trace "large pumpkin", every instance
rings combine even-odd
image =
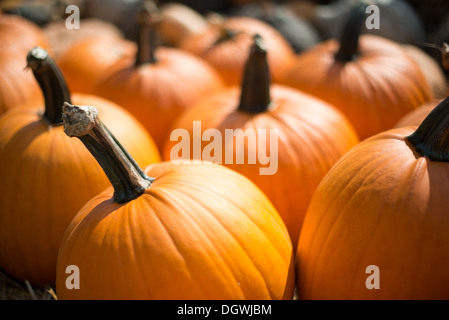
[[[294,66],[281,82],[316,96],[334,105],[347,116],[354,126],[362,139],[393,127],[398,120],[407,113],[433,98],[432,93],[428,83],[418,65],[404,50],[400,45],[387,39],[372,35],[359,35],[361,27],[365,20],[365,5],[356,6],[347,22],[340,41],[333,39],[324,42],[302,53],[297,57]]]
[[[73,101],[85,105],[102,105],[100,112],[105,122],[114,130],[125,146],[135,154],[136,161],[143,166],[160,160],[157,149],[151,138],[139,122],[119,106],[109,101],[92,95],[70,94],[59,70],[45,50],[37,48],[31,51],[28,57],[28,63],[41,87],[45,100],[45,107],[41,104],[41,99],[34,101],[35,106],[27,108],[17,107],[4,114],[0,119],[0,158],[2,162],[0,169],[0,267],[16,279],[27,280],[36,285],[54,284],[56,274],[56,261],[59,245],[66,228],[79,209],[92,197],[109,186],[109,181],[93,158],[85,149],[81,143],[68,138],[64,133],[61,124],[61,106],[66,101]]]
[[[156,39],[154,35],[156,31],[155,27],[157,20],[156,10],[147,4],[140,12],[139,19],[141,33],[136,56],[131,59],[121,59],[119,65],[115,65],[112,72],[108,73],[98,82],[95,93],[116,102],[124,107],[137,117],[151,134],[158,147],[162,148],[170,127],[175,119],[203,96],[221,89],[223,85],[222,79],[213,67],[199,58],[176,48],[162,47],[155,48]]]
[[[313,191],[330,168],[342,155],[358,142],[358,137],[348,120],[337,110],[325,102],[291,88],[270,83],[266,49],[261,38],[256,35],[246,66],[242,87],[229,88],[207,98],[200,102],[182,116],[174,125],[171,137],[164,150],[163,160],[188,159],[192,158],[215,161],[241,173],[258,185],[274,204],[288,228],[292,241],[296,245],[303,218]]]
[[[338,161],[321,183],[314,195],[306,215],[297,250],[297,273],[299,298],[307,299],[449,299],[449,275],[447,267],[449,263],[449,218],[447,211],[449,204],[449,164],[448,143],[449,99],[445,98],[429,115],[418,128],[414,126],[389,130],[376,135],[357,145]]]
[[[292,247],[286,228],[275,209],[266,197],[255,185],[238,173],[216,164],[177,164],[166,162],[150,166],[144,173],[101,123],[94,108],[65,105],[64,124],[66,133],[71,136],[77,136],[95,156],[111,180],[113,187],[103,192],[88,202],[73,220],[66,233],[59,252],[56,288],[58,299],[292,299],[294,284],[294,268]]]
[[[282,35],[282,34],[269,24],[255,18],[240,16],[242,17],[232,17],[218,18],[216,22],[211,22],[209,28],[202,32],[188,36],[179,45],[179,47],[198,56],[207,61],[216,68],[228,86],[236,85],[240,85],[242,80],[242,73],[252,42],[252,38],[255,34],[259,34],[265,39],[266,45],[269,50],[268,59],[274,81],[281,79],[291,66],[295,55],[293,48]]]

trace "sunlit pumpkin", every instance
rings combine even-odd
[[[265,40],[268,51],[268,60],[272,73],[273,81],[278,81],[291,66],[295,53],[292,47],[279,31],[270,25],[262,21],[255,18],[239,16],[241,17],[229,17],[219,18],[211,21],[209,28],[202,32],[186,37],[179,45],[179,47],[198,56],[207,61],[215,67],[223,78],[226,84],[230,86],[235,85],[240,85],[242,80],[242,73],[252,42],[252,37],[256,34],[261,35]]]
[[[40,48],[35,48],[28,54],[28,63],[41,87],[46,106],[42,106],[41,99],[35,101],[36,106],[27,108],[17,107],[7,112],[0,119],[0,158],[2,162],[0,169],[0,268],[13,277],[21,281],[28,280],[34,285],[54,284],[56,275],[56,261],[59,245],[66,228],[79,209],[92,197],[110,185],[108,180],[94,159],[81,143],[68,138],[64,133],[61,123],[61,108],[64,102],[74,101],[83,105],[101,105],[100,113],[105,123],[114,130],[124,145],[135,154],[136,161],[143,166],[160,160],[157,149],[149,135],[138,121],[119,106],[105,99],[91,95],[77,94],[70,94],[58,68],[46,51]]]
[[[292,241],[296,244],[306,209],[314,190],[326,173],[339,158],[359,141],[357,135],[347,119],[337,110],[321,100],[288,87],[275,84],[271,84],[267,59],[267,51],[260,36],[256,36],[253,43],[245,69],[242,86],[230,88],[204,99],[187,112],[174,124],[170,140],[165,147],[163,154],[163,160],[189,159],[193,158],[213,161],[224,165],[243,174],[260,187],[274,204],[288,228]]]
[[[118,64],[113,66],[113,71],[107,74],[98,82],[95,93],[119,104],[134,114],[150,133],[160,149],[164,145],[170,127],[176,118],[201,98],[222,88],[224,84],[220,76],[214,68],[200,58],[176,48],[162,47],[155,47],[156,40],[155,36],[157,19],[157,10],[146,2],[139,15],[140,37],[136,56],[131,59],[121,59]]]
[[[445,98],[428,116],[419,127],[412,126],[388,130],[363,141],[342,157],[325,177],[315,192],[305,218],[299,241],[297,253],[297,284],[300,299],[399,299],[404,300],[449,299],[449,275],[447,267],[449,263],[449,218],[447,211],[449,204],[449,156],[448,152],[449,98]]]
[[[330,103],[342,111],[355,127],[361,139],[366,138],[382,131],[392,128],[402,116],[433,98],[432,93],[428,83],[418,65],[404,50],[400,45],[387,39],[372,35],[359,35],[362,24],[364,27],[366,5],[361,4],[354,9],[345,26],[340,40],[332,39],[324,42],[300,54],[286,77],[281,82],[316,96]]]
[[[74,106],[66,104],[63,117],[65,132],[70,136],[77,136],[97,159],[108,176],[118,178],[110,180],[113,186],[89,201],[74,218],[66,233],[59,252],[56,288],[59,299],[175,299],[180,300],[207,299],[292,299],[294,284],[294,267],[292,246],[286,228],[272,204],[256,186],[243,176],[220,165],[200,163],[192,164],[178,164],[166,162],[149,166],[144,172],[132,161],[132,157],[116,141],[98,117],[95,108]],[[80,288],[74,289],[71,274],[66,272],[67,266],[77,266]]]

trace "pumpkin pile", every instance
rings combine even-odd
[[[197,2],[94,0],[75,2],[71,14],[52,7],[45,23],[20,6],[10,12],[0,6],[0,271],[13,282],[36,288],[51,288],[57,300],[244,300],[449,299],[449,220],[446,213],[449,206],[449,89],[447,79],[447,43],[427,43],[429,23],[406,2],[336,0],[327,5],[316,1],[301,2],[249,1]],[[77,19],[81,26],[78,30],[69,24]],[[437,58],[427,52],[440,53]]]

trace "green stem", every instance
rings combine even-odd
[[[60,125],[62,122],[62,106],[65,101],[69,102],[71,101],[70,92],[63,76],[60,70],[53,59],[50,56],[47,51],[40,47],[36,47],[29,51],[27,58],[27,66],[32,70],[33,74],[39,85],[43,94],[45,103],[45,109],[44,116],[48,121],[54,125]]]
[[[114,202],[121,203],[130,201],[140,196],[152,183],[155,179],[146,175],[125,149],[102,122],[98,116],[98,110],[90,106],[75,106],[68,103],[64,103],[63,108],[63,118],[64,130],[67,135],[71,137],[78,137],[94,157],[100,165],[110,181],[114,189]]]
[[[344,63],[355,60],[359,53],[359,40],[362,29],[363,23],[365,20],[365,13],[367,5],[363,0],[359,5],[352,9],[344,25],[343,31],[340,40],[340,46],[338,51],[335,56],[336,60]]]
[[[267,51],[264,45],[263,40],[260,35],[255,35],[253,44],[252,44],[247,62],[244,71],[241,89],[240,103],[238,109],[242,111],[253,113],[258,113],[266,111],[271,103],[270,90],[271,81],[269,68],[267,58]]]
[[[138,66],[149,63],[152,64],[157,62],[155,55],[156,48],[157,46],[156,41],[157,35],[156,27],[159,21],[157,14],[158,10],[157,7],[153,1],[144,1],[138,17],[139,30],[137,51],[135,65]]]
[[[414,145],[417,152],[421,155],[427,157],[431,160],[436,161],[449,162],[449,95],[437,106],[431,111],[414,133],[407,137],[410,142]]]

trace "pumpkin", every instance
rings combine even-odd
[[[297,249],[297,286],[300,299],[398,299],[403,300],[448,299],[449,274],[446,269],[449,262],[449,221],[446,210],[449,205],[448,180],[449,171],[447,141],[448,131],[449,98],[445,98],[418,127],[414,126],[392,129],[378,134],[358,144],[340,159],[325,177],[313,196],[305,218]],[[376,280],[379,285],[376,290]]]
[[[34,102],[37,106],[23,108],[17,107],[4,114],[0,119],[0,157],[2,161],[0,168],[0,244],[0,267],[11,276],[21,281],[28,280],[37,286],[48,284],[54,284],[56,275],[56,262],[59,245],[63,235],[71,220],[81,207],[91,198],[109,186],[109,181],[96,162],[79,141],[74,141],[65,135],[61,124],[61,108],[64,101],[90,105],[102,105],[100,112],[105,122],[114,130],[125,146],[135,154],[136,161],[143,166],[160,160],[155,144],[139,122],[127,112],[117,105],[105,99],[91,95],[70,93],[62,76],[53,59],[41,48],[34,48],[28,55],[28,64],[41,87],[45,102],[45,109],[38,100]]]
[[[379,11],[372,11],[370,8],[367,13],[371,15],[377,12],[379,21],[379,28],[366,29],[362,32],[380,36],[399,43],[409,44],[417,46],[421,46],[427,37],[423,23],[417,13],[408,1],[402,0],[375,0],[366,2],[367,4],[376,6]],[[347,18],[351,15],[351,11],[363,1],[357,0],[336,0],[326,4],[316,5],[314,9],[311,21],[319,30],[325,39],[338,37],[339,33]]]
[[[179,118],[175,124],[169,141],[164,149],[163,160],[188,159],[192,158],[213,161],[224,165],[244,175],[256,184],[270,199],[278,211],[286,225],[293,243],[296,244],[308,203],[316,187],[333,164],[346,152],[358,142],[358,137],[349,121],[337,110],[330,105],[316,98],[291,88],[271,83],[267,59],[267,50],[260,35],[255,37],[245,69],[242,86],[229,88],[204,99]],[[220,134],[211,134],[215,130]],[[200,123],[200,128],[194,123]]]
[[[407,52],[417,63],[420,67],[429,84],[432,91],[433,97],[436,99],[443,99],[446,95],[446,91],[448,88],[447,81],[444,73],[437,61],[433,58],[427,53],[419,47],[412,45],[408,45],[404,44],[402,46]]]
[[[152,136],[158,147],[162,148],[170,127],[177,116],[189,108],[199,99],[222,88],[224,84],[220,76],[214,68],[199,58],[176,48],[162,47],[155,47],[155,36],[157,19],[157,8],[145,2],[139,16],[139,23],[141,27],[141,35],[136,55],[131,59],[122,59],[107,73],[98,81],[94,92],[121,105],[139,119]],[[154,121],[157,117],[158,121]]]
[[[209,20],[211,21],[209,28],[203,32],[186,37],[179,45],[180,48],[196,55],[207,61],[216,68],[228,86],[236,85],[240,85],[242,80],[242,73],[252,42],[252,38],[255,34],[259,34],[265,39],[266,45],[269,50],[268,60],[272,73],[273,81],[278,81],[291,66],[295,53],[292,47],[279,31],[267,23],[252,17],[213,17]]]
[[[299,54],[293,66],[285,77],[280,82],[316,96],[332,104],[344,113],[355,127],[361,140],[382,131],[392,128],[402,116],[433,98],[432,93],[429,85],[418,65],[398,44],[384,38],[372,35],[359,35],[361,26],[365,20],[365,4],[361,4],[354,9],[346,24],[340,40],[331,39]]]
[[[70,29],[66,27],[66,20],[58,20],[50,22],[43,27],[43,30],[46,36],[49,41],[53,56],[57,59],[68,49],[79,41],[92,38],[97,39],[103,39],[118,40],[123,39],[123,34],[121,30],[114,25],[104,20],[93,18],[85,18],[80,20],[80,29]]]
[[[322,41],[321,36],[314,25],[301,16],[296,14],[287,4],[283,4],[272,1],[256,1],[230,9],[230,16],[244,16],[256,18],[269,24],[279,31],[292,47],[297,54],[317,44]]]
[[[93,93],[97,82],[105,73],[109,72],[110,68],[120,59],[134,56],[137,48],[133,42],[123,39],[106,39],[93,37],[78,41],[62,53],[57,60],[59,66],[63,74],[71,89],[75,92]]]
[[[182,40],[183,39],[193,34],[202,33],[208,26],[208,21],[204,16],[190,7],[184,4],[176,2],[168,2],[160,6],[160,16],[159,33],[161,41],[164,45],[177,47]]]
[[[435,99],[433,100],[428,102],[423,104],[423,105],[416,109],[410,112],[400,119],[396,125],[395,124],[395,128],[397,128],[409,126],[419,126],[422,122],[427,116],[441,101],[441,99]]]
[[[294,267],[292,246],[284,224],[275,209],[263,193],[252,183],[241,175],[222,166],[202,163],[192,164],[177,164],[168,162],[151,165],[144,173],[100,120],[95,108],[74,106],[66,104],[64,112],[64,127],[67,135],[78,137],[97,159],[110,179],[113,186],[92,199],[80,211],[69,226],[59,251],[56,288],[59,299],[286,299],[292,299],[294,284]],[[71,277],[66,272],[67,266],[76,266],[79,271],[80,289],[71,289]]]
[[[34,79],[31,73],[24,70],[26,66],[25,60],[27,52],[32,48],[37,45],[48,47],[48,42],[44,34],[37,25],[19,16],[8,14],[4,14],[0,12],[0,45],[1,49],[0,54],[0,115],[8,110],[26,102],[28,99],[34,99],[39,97],[39,88]]]

